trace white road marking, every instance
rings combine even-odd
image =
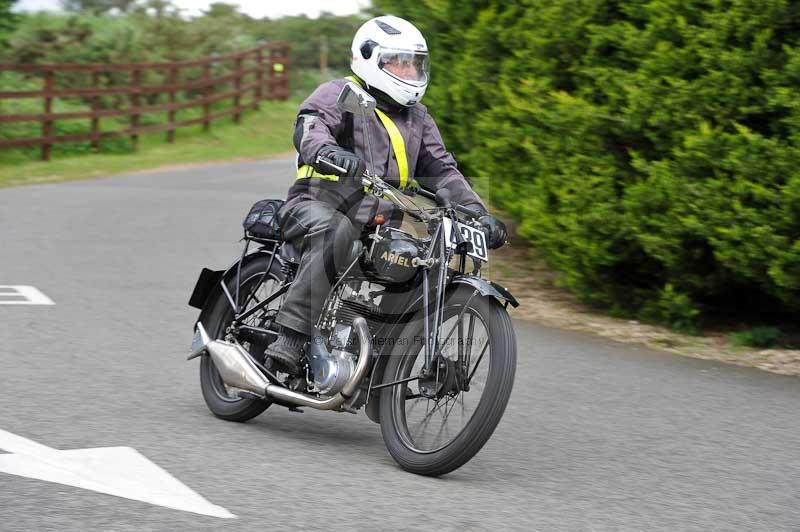
[[[131,447],[114,447],[68,450],[58,450],[0,429],[0,448],[12,454],[0,454],[0,472],[51,482],[68,485],[178,510],[222,518],[237,518],[224,508],[211,503]]]
[[[54,305],[55,303],[38,289],[32,286],[22,285],[0,285],[0,305]]]

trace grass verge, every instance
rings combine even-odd
[[[244,113],[240,124],[233,124],[230,119],[212,123],[210,132],[203,132],[200,125],[177,130],[175,144],[167,144],[166,133],[162,133],[140,136],[138,152],[116,153],[100,153],[84,155],[54,157],[50,162],[35,161],[9,162],[11,157],[0,158],[0,187],[91,178],[153,168],[166,165],[185,164],[245,158],[255,158],[292,151],[293,120],[297,111],[298,102],[290,100],[285,102],[262,102],[261,109]]]

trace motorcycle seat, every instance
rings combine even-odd
[[[283,241],[280,247],[279,256],[286,262],[294,264],[300,264],[301,252],[295,245],[288,241]]]

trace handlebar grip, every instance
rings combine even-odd
[[[435,194],[435,200],[438,206],[445,208],[451,208],[451,203],[450,199],[451,195],[448,189],[443,188],[438,190]]]
[[[472,209],[459,205],[455,205],[455,209],[473,218],[478,218],[483,215],[479,212]]]
[[[316,163],[319,165],[323,165],[333,170],[330,172],[339,175],[343,175],[347,173],[346,169],[337,165],[322,157],[317,157]]]

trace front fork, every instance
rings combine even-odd
[[[430,262],[437,242],[440,248],[439,258],[436,262],[439,266],[434,314],[433,330],[431,330],[429,314],[430,303],[430,269],[427,265],[423,270],[423,326],[425,339],[424,348],[425,364],[422,372],[427,375],[431,372],[434,355],[438,350],[438,334],[440,326],[440,317],[442,312],[444,285],[444,274],[447,267],[449,256],[442,230],[441,222],[434,233],[433,243],[425,260]]]
[[[447,268],[453,253],[445,241],[445,234],[440,223],[434,235],[433,242],[439,244],[439,258],[436,262],[439,266],[436,291],[436,296],[432,330],[429,324],[430,292],[430,267],[423,268],[423,307],[425,346],[425,364],[423,370],[423,374],[431,374],[434,367],[433,363],[435,355],[439,353],[442,347],[439,341],[439,335],[443,322],[446,276]],[[451,217],[455,228],[457,221],[454,211],[444,214]],[[467,306],[464,307],[458,318],[459,333],[461,333],[461,318]],[[436,244],[431,246],[426,260],[430,260]],[[462,363],[462,353],[463,349],[459,346],[459,364]],[[453,229],[457,234],[457,238],[461,236],[457,229]],[[445,342],[449,339],[453,331],[451,330]],[[464,261],[462,256],[462,267]]]

